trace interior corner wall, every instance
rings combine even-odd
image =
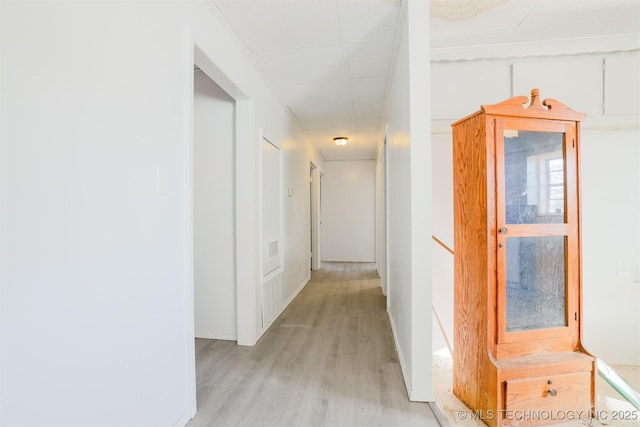
[[[242,235],[243,242],[259,242],[256,160],[259,155],[259,130],[284,146],[284,186],[294,188],[294,196],[284,202],[285,240],[285,268],[282,287],[284,304],[307,282],[310,272],[298,267],[309,247],[309,161],[323,170],[324,161],[289,115],[211,2],[0,2],[0,86],[1,142],[0,175],[0,425],[87,425],[99,422],[111,425],[185,425],[192,411],[189,393],[191,378],[187,366],[194,366],[187,303],[190,286],[189,188],[194,46],[219,70],[213,80],[236,100],[236,119],[247,120],[235,133],[243,154],[236,162],[236,186],[242,187],[242,224],[249,223]],[[242,285],[253,297],[246,311],[259,312],[258,288],[259,256],[247,250]],[[259,326],[238,318],[253,327],[255,337]]]
[[[235,101],[203,72],[197,69],[194,73],[193,137],[194,141],[193,163],[194,271],[195,336],[199,338],[237,340],[235,256],[235,154]]]
[[[323,195],[323,223],[325,240],[324,244],[323,261],[368,262],[375,262],[376,237],[375,232],[375,160],[353,160],[351,161],[326,161],[325,168]]]
[[[588,350],[610,364],[640,365],[640,192],[640,150],[637,143],[640,133],[640,51],[605,53],[588,53],[558,57],[530,57],[432,63],[433,110],[432,158],[433,174],[434,236],[453,252],[453,199],[451,144],[451,123],[478,110],[480,105],[499,102],[514,95],[529,95],[530,88],[539,87],[543,98],[555,98],[576,110],[589,112],[581,127],[581,195],[583,282],[583,341]],[[434,307],[444,327],[448,340],[453,342],[453,256],[439,243],[434,242],[434,266],[433,289]]]
[[[386,135],[378,146],[376,166],[376,262],[377,270],[381,280],[381,286],[383,295],[387,296],[387,248],[387,204],[386,199],[387,190],[386,186],[387,182],[386,174],[387,164]]]
[[[410,400],[433,401],[431,366],[431,335],[432,331],[431,296],[432,273],[431,268],[431,162],[429,121],[423,119],[430,116],[429,83],[429,52],[427,48],[429,39],[428,14],[428,2],[410,1],[403,2],[402,17],[404,21],[398,52],[392,72],[392,79],[383,121],[388,125],[388,224],[389,316]]]
[[[310,252],[311,244],[311,224],[309,172],[310,163],[315,164],[319,171],[323,171],[325,166],[324,158],[305,138],[301,130],[293,125],[281,129],[277,128],[265,129],[264,136],[271,141],[280,141],[283,157],[283,186],[282,190],[283,206],[282,218],[283,224],[283,248],[284,268],[281,287],[277,293],[278,297],[275,302],[277,315],[283,311],[286,307],[301,290],[311,278]],[[269,325],[265,324],[262,333]]]

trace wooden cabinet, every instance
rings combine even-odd
[[[519,96],[494,105],[483,105],[479,111],[453,124],[455,285],[454,290],[454,358],[453,389],[455,394],[491,426],[522,425],[541,425],[591,417],[595,399],[595,359],[582,347],[579,178],[579,124],[584,116],[553,99],[540,100],[539,91],[534,88],[530,98]]]

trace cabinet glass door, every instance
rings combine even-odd
[[[514,237],[506,239],[506,331],[511,332],[545,328],[566,326],[566,286],[565,263],[565,238],[560,236],[545,236],[543,237]]]
[[[508,130],[504,130],[504,167],[506,220],[507,224],[522,224],[565,223],[565,181],[564,177],[565,163],[563,148],[564,134],[557,132],[539,132]]]
[[[574,197],[576,191],[568,188],[568,182],[573,185],[574,181],[567,173],[566,132],[563,125],[559,130],[524,130],[518,127],[510,127],[507,121],[502,128],[497,146],[497,177],[498,273],[499,333],[505,340],[516,333],[547,329],[566,328],[568,324],[568,272],[567,260],[571,248],[569,242],[572,204],[567,203],[569,197]],[[520,334],[520,340],[527,336]]]

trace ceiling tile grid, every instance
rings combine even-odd
[[[400,9],[400,0],[213,0],[222,14],[248,50],[287,107],[296,118],[319,151],[327,158],[375,159],[377,141],[390,67],[392,61]],[[338,147],[332,142],[334,136],[347,136],[350,140],[346,146]]]
[[[277,49],[266,51],[257,51],[252,54],[254,59],[274,86],[279,86],[294,83],[312,83],[329,82],[335,80],[344,79],[348,77],[347,67],[344,61],[342,48],[338,43],[333,45],[315,46]]]
[[[395,39],[401,3],[401,0],[338,0],[337,2],[342,33],[342,41],[346,43],[390,39]]]
[[[352,99],[354,103],[358,104],[369,103],[383,103],[386,94],[388,75],[372,77],[350,79]]]
[[[337,17],[337,5],[335,0],[214,0],[214,2],[236,34],[249,51],[254,52],[262,50],[335,44],[341,43],[339,30],[340,26]]]
[[[368,77],[388,74],[390,65],[393,55],[395,39],[386,39],[373,41],[346,44],[344,48],[347,59],[349,78]]]
[[[377,141],[382,137],[381,119],[398,30],[401,0],[211,0],[252,56],[283,102],[301,125],[315,146],[327,160],[361,159],[375,159]],[[640,33],[640,0],[431,0],[430,43],[431,48],[448,48],[581,38],[606,35]],[[334,136],[346,136],[351,139],[346,146],[338,147],[332,142]]]
[[[320,103],[329,103],[348,102],[350,94],[350,89],[349,80],[345,78],[340,80],[334,80],[314,83],[288,84],[279,85],[278,90],[281,100],[288,105],[292,105],[299,104],[307,100]]]

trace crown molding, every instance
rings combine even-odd
[[[473,45],[449,47],[431,47],[431,62],[450,62],[518,58],[541,56],[552,56],[620,52],[640,50],[640,32],[604,36],[551,40],[480,45]]]

